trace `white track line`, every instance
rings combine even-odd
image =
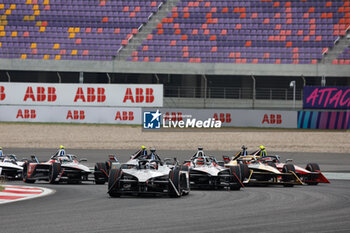
[[[35,198],[42,197],[48,195],[49,195],[55,192],[56,191],[51,189],[40,187],[25,186],[11,185],[1,185],[5,188],[7,188],[4,190],[13,191],[23,191],[29,193],[29,194],[11,193],[4,192],[0,192],[0,195],[13,196],[25,196],[22,198],[11,200],[0,199],[0,204],[4,204],[14,202],[32,199]],[[40,194],[37,194],[38,191],[40,191]],[[35,194],[30,194],[32,192]]]
[[[344,173],[328,172],[323,172],[324,176],[326,176],[327,179],[340,180],[350,180],[350,173]]]

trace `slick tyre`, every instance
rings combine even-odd
[[[60,172],[60,165],[61,164],[53,162],[55,163],[52,163],[50,167],[49,168],[49,175],[48,173],[49,182],[50,184],[54,184],[59,183],[56,180],[56,179],[58,176]]]
[[[169,172],[169,181],[170,179],[168,186],[169,192],[169,196],[174,198],[179,197],[183,194],[182,193],[180,182],[181,184],[180,177],[180,169],[182,168],[176,167],[174,169]]]
[[[183,197],[184,196],[189,194],[190,190],[189,173],[189,167],[187,166],[182,165],[180,168],[181,171],[187,173],[182,173],[180,177],[180,184]]]
[[[247,178],[249,178],[250,174],[250,170],[247,164],[239,164],[241,172],[241,179],[242,177],[241,181],[242,181]]]
[[[119,169],[111,169],[109,174],[108,181],[108,193],[110,196],[111,197],[120,197],[121,194],[118,192],[120,187],[120,183],[119,181],[122,174],[122,171]]]
[[[35,183],[35,180],[29,179],[28,178],[28,171],[29,163],[28,161],[24,163],[22,173],[22,177],[24,182],[27,183]]]
[[[318,164],[316,163],[308,163],[306,167],[306,170],[308,170],[312,172],[315,172],[320,171],[320,168]]]
[[[320,168],[318,164],[316,163],[308,163],[306,167],[306,171],[307,170],[311,172],[319,172],[320,170]],[[318,182],[311,182],[313,181],[307,182],[308,181],[304,182],[309,185],[318,185]],[[312,181],[312,178],[311,179]]]
[[[232,176],[232,180],[229,182],[234,184],[230,184],[230,190],[241,190],[239,189],[243,186],[241,185],[242,179],[242,174],[241,167],[239,166],[234,166],[230,167],[230,175]]]
[[[294,172],[295,174],[295,168],[293,164],[285,164],[282,169],[282,172],[285,173],[289,173]],[[291,182],[294,180],[290,177],[285,177],[283,180],[283,182]],[[285,188],[286,187],[292,187],[295,185],[293,184],[283,184]]]
[[[106,163],[96,163],[95,165],[94,172],[95,170],[94,175],[95,183],[98,184],[105,184],[106,181],[108,181],[108,175],[107,177],[108,171],[106,165]]]

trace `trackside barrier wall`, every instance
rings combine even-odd
[[[57,106],[53,107],[47,106],[0,106],[0,121],[11,122],[43,122],[66,123],[85,123],[108,124],[141,124],[141,108],[106,107],[69,107]]]
[[[152,109],[113,107],[71,107],[57,106],[53,107],[47,106],[12,106],[0,105],[0,121],[7,122],[47,122],[70,123],[86,123],[125,124],[143,124],[143,111],[155,111],[158,109]],[[266,127],[289,128],[297,128],[297,111],[291,111],[243,110],[219,109],[184,109],[162,108],[158,108],[166,122],[170,120],[177,121],[181,120],[185,116],[190,116],[199,120],[203,120],[213,119],[221,121],[223,127],[231,126],[240,127]]]

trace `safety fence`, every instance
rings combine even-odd
[[[289,88],[259,88],[255,89],[255,94],[252,88],[228,87],[210,87],[206,88],[198,87],[169,86],[168,86],[164,86],[164,97],[189,98],[212,98],[235,99],[253,99],[255,95],[255,99],[276,100],[293,100],[293,89]],[[302,94],[302,90],[297,89],[295,92],[295,99],[300,101],[303,97]]]

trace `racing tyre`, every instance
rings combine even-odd
[[[285,173],[289,173],[294,172],[295,174],[295,168],[293,164],[285,164],[282,169],[282,172]],[[294,180],[290,177],[284,177],[283,180],[283,182],[291,182]],[[284,184],[284,187],[292,187],[295,185],[293,184]]]
[[[49,168],[49,183],[52,184],[58,183],[59,182],[55,181],[60,172],[60,165],[61,164],[53,162],[55,163],[52,163],[50,167]]]
[[[306,171],[307,170],[311,172],[319,172],[320,170],[320,168],[318,164],[316,163],[308,163],[306,167]],[[312,177],[310,177],[311,182],[309,182],[305,181],[306,184],[311,185],[318,185],[318,182],[312,182]]]
[[[106,168],[107,174],[109,174],[109,172],[112,168],[114,162],[115,164],[115,161],[109,160],[108,161],[107,160],[105,164]],[[113,168],[120,168],[115,166],[114,166]]]
[[[241,175],[242,181],[247,178],[249,178],[250,174],[250,170],[247,164],[239,164],[241,172]]]
[[[105,184],[105,183],[108,179],[108,175],[107,177],[108,171],[106,165],[108,164],[104,163],[96,163],[95,165],[94,172],[95,170],[94,175],[95,183],[98,184]]]
[[[176,167],[172,170],[169,173],[169,180],[170,178],[169,185],[169,196],[172,197],[180,197],[182,194],[180,175],[181,168],[184,166],[180,166],[182,167]]]
[[[35,180],[28,179],[28,170],[29,162],[25,162],[23,166],[22,175],[23,181],[26,183],[35,183]]]
[[[234,166],[230,167],[230,173],[233,177],[233,180],[229,181],[231,182],[229,183],[234,182],[234,184],[230,184],[230,190],[241,190],[239,189],[243,186],[241,185],[242,179],[242,174],[241,167],[239,166]]]
[[[316,163],[308,163],[306,167],[306,170],[308,170],[312,172],[315,172],[320,171],[320,168],[318,164]]]
[[[120,186],[120,182],[119,181],[122,174],[122,171],[119,169],[111,169],[109,174],[108,181],[108,193],[110,196],[111,197],[120,197],[121,194],[117,192]]]
[[[182,191],[182,195],[184,196],[189,194],[190,190],[189,173],[189,167],[184,165],[182,165],[180,170],[183,171],[187,172],[187,175],[183,173],[182,175],[181,173],[180,182]]]

